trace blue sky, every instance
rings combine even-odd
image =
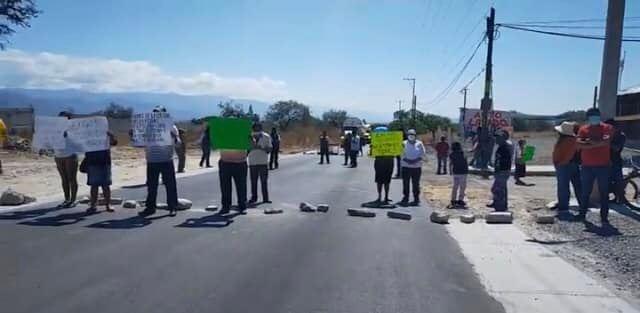
[[[340,108],[390,115],[400,98],[407,105],[410,99],[410,84],[401,78],[409,76],[417,78],[418,108],[424,111],[454,117],[463,100],[459,90],[483,68],[486,49],[484,45],[457,84],[442,101],[430,103],[451,81],[482,35],[485,16],[493,3],[497,11],[497,22],[605,18],[606,0],[493,0],[350,1],[346,0],[302,1],[117,0],[105,1],[38,0],[42,15],[33,21],[31,29],[21,30],[13,37],[7,51],[0,53],[0,67],[6,75],[0,81],[3,86],[37,88],[78,88],[94,91],[165,91],[189,94],[216,94],[270,101],[291,98],[310,104],[318,114],[325,108]],[[529,113],[559,113],[566,110],[584,108],[591,103],[593,85],[598,85],[603,41],[553,37],[502,29],[495,44],[494,65],[494,100],[497,108],[518,110]],[[627,59],[622,86],[640,85],[640,43],[626,43]],[[479,107],[483,78],[479,78],[470,86],[469,107]],[[640,1],[627,0],[626,16],[640,16]],[[625,34],[640,36],[640,29],[629,29]],[[640,26],[640,19],[626,24]],[[595,34],[601,30],[586,30]]]

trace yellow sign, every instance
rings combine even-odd
[[[372,151],[371,155],[375,157],[380,156],[397,156],[402,154],[403,150],[403,136],[401,131],[392,131],[390,132],[375,132],[371,133],[371,147]]]

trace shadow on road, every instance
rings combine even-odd
[[[144,218],[136,215],[125,219],[112,220],[108,220],[85,226],[91,228],[108,229],[130,229],[141,228],[150,225],[152,221],[171,216],[168,214],[156,216]]]
[[[615,204],[611,203],[609,208],[625,216],[633,219],[638,222],[640,222],[640,214],[639,214],[635,211],[631,210],[628,206],[621,204]]]
[[[617,228],[610,224],[603,224],[602,226],[598,226],[588,221],[584,221],[585,228],[585,232],[588,232],[593,233],[599,236],[606,237],[618,236],[622,235]]]
[[[223,215],[216,213],[217,214],[202,217],[200,218],[194,218],[188,219],[184,222],[180,224],[174,227],[193,228],[223,228],[228,226],[233,222],[233,218],[240,214],[236,213]]]
[[[46,208],[30,210],[18,211],[14,211],[2,214],[0,214],[0,220],[17,220],[34,218],[53,212],[64,209],[65,208],[52,207],[50,208]]]
[[[89,214],[83,211],[81,212],[62,214],[56,216],[48,217],[44,217],[18,223],[18,224],[22,225],[35,226],[54,226],[54,227],[71,225],[83,221],[88,216],[100,214],[100,212]]]

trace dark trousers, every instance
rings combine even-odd
[[[320,164],[324,164],[324,160],[326,157],[326,161],[328,165],[330,162],[329,156],[329,152],[328,149],[321,149],[320,152]]]
[[[555,165],[557,181],[557,196],[558,200],[557,209],[560,211],[565,211],[569,209],[570,199],[570,185],[573,185],[574,192],[575,196],[579,203],[582,203],[582,190],[579,166],[575,163],[569,163],[564,165]]]
[[[401,163],[401,158],[402,157],[398,156],[396,158],[396,167],[397,171],[396,175],[397,177],[401,177],[402,170]]]
[[[601,218],[606,219],[608,218],[608,213],[609,209],[608,205],[609,199],[609,185],[610,167],[606,166],[582,166],[581,173],[582,195],[582,200],[580,204],[580,213],[585,215],[588,209],[589,201],[594,183],[598,183],[598,189],[600,196],[600,212]]]
[[[269,201],[268,190],[268,170],[267,165],[253,165],[249,167],[251,182],[251,197],[250,202],[257,202],[257,191],[258,179],[260,180],[263,199],[265,201]]]
[[[176,182],[175,171],[173,161],[157,163],[147,163],[147,194],[146,205],[147,209],[154,210],[156,207],[157,195],[160,175],[162,175],[162,179],[166,189],[166,195],[168,207],[171,209],[177,208],[178,204],[178,199]]]
[[[345,147],[344,150],[344,165],[347,165],[349,162],[349,160],[351,153],[350,147]]]
[[[351,166],[356,167],[357,167],[358,163],[357,164],[357,160],[359,152],[359,151],[355,150],[357,151],[351,151],[350,156],[351,162]]]
[[[221,194],[221,199],[222,209],[230,209],[232,201],[232,179],[235,184],[236,188],[238,204],[238,208],[242,210],[246,209],[247,183],[247,163],[236,163],[219,161],[219,175]]]
[[[447,174],[447,157],[445,156],[438,156],[437,159],[438,165],[437,170],[437,174]]]
[[[270,154],[269,168],[272,169],[276,168],[276,170],[279,166],[278,160],[279,158],[279,147],[274,147],[271,153]]]
[[[185,169],[186,159],[186,147],[182,146],[178,146],[175,150],[178,158],[178,172],[182,173]]]
[[[413,191],[413,196],[415,201],[419,201],[420,189],[421,168],[416,168],[402,167],[403,192],[403,200],[408,201],[410,192],[410,184],[411,182],[411,187]]]
[[[205,163],[206,161],[206,166],[209,167],[210,167],[210,155],[211,149],[209,145],[207,144],[208,145],[203,145],[201,146],[202,152],[202,157],[200,161],[200,167],[202,167]]]

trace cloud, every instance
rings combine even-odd
[[[147,61],[125,61],[116,59],[83,58],[45,52],[37,53],[31,53],[18,50],[9,50],[0,52],[0,70],[3,74],[0,78],[0,86],[15,88],[61,89],[79,89],[92,92],[157,92],[166,93],[170,92],[187,95],[221,95],[236,98],[244,98],[269,101],[286,96],[286,83],[266,77],[254,78],[222,77],[214,73],[203,72],[188,76],[176,76],[165,72],[157,66]]]

